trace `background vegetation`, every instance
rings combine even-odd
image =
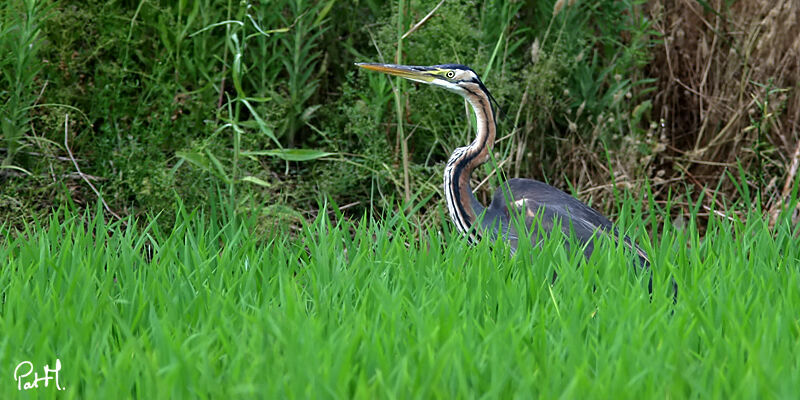
[[[481,74],[503,109],[495,160],[508,177],[535,177],[571,192],[605,212],[616,214],[614,195],[619,190],[632,190],[639,200],[664,203],[675,193],[703,199],[702,220],[714,209],[734,216],[752,205],[733,206],[741,192],[727,174],[741,176],[761,208],[775,216],[792,188],[798,161],[798,64],[800,48],[796,3],[701,1],[654,2],[632,1],[352,1],[63,1],[16,0],[0,4],[0,110],[2,114],[0,149],[0,218],[15,226],[68,201],[80,209],[102,198],[110,215],[174,214],[174,201],[181,198],[188,208],[204,207],[211,196],[222,195],[237,211],[259,215],[262,226],[293,226],[314,216],[321,198],[331,199],[350,216],[375,215],[398,206],[398,200],[418,199],[416,218],[439,225],[441,167],[452,149],[469,142],[472,135],[462,100],[452,94],[354,70],[353,61],[377,61],[425,64],[458,62],[469,65]],[[486,200],[497,180],[489,166],[474,176],[479,198]],[[672,217],[688,212],[688,203],[675,202]],[[651,185],[653,198],[639,188]]]

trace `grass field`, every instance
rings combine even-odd
[[[756,212],[742,223],[712,216],[704,241],[691,223],[680,229],[667,224],[656,239],[638,238],[654,259],[654,296],[649,300],[645,275],[634,273],[623,251],[605,245],[586,263],[579,254],[566,254],[557,237],[538,248],[522,248],[511,258],[504,244],[485,241],[474,247],[447,232],[423,231],[401,215],[379,221],[332,222],[324,213],[292,238],[279,235],[269,241],[254,235],[253,221],[226,222],[221,216],[189,214],[179,209],[173,231],[163,232],[155,223],[139,228],[105,224],[101,218],[62,212],[18,235],[0,234],[0,291],[3,295],[0,316],[0,399],[19,396],[12,369],[22,361],[30,361],[41,376],[43,366],[60,359],[59,392],[51,385],[26,392],[42,398],[536,398],[794,398],[800,379],[800,238],[787,219],[780,219],[772,231]],[[635,232],[642,211],[627,203],[619,220]],[[666,282],[672,274],[680,286],[679,302],[673,305]]]

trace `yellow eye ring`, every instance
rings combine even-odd
[[[453,71],[449,71],[446,73],[446,77],[449,79],[451,79],[455,77],[455,72]]]

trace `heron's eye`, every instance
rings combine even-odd
[[[449,71],[446,73],[446,77],[449,79],[453,79],[455,76],[455,72],[453,71]]]

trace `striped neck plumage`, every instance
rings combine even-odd
[[[446,201],[451,218],[459,231],[468,236],[470,240],[475,241],[480,232],[471,229],[484,210],[484,206],[475,198],[470,185],[470,177],[473,170],[488,160],[496,135],[496,122],[487,91],[483,85],[476,84],[472,87],[468,87],[463,95],[472,107],[476,117],[476,138],[469,146],[457,148],[450,157],[444,173],[444,191]]]

